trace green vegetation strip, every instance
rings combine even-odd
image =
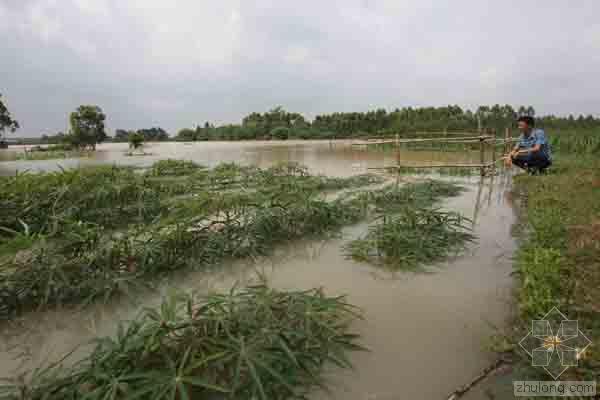
[[[203,167],[191,161],[181,160],[168,159],[166,160],[162,160],[155,162],[149,170],[149,174],[152,176],[177,176],[186,175],[198,171],[199,169],[203,169]]]
[[[516,260],[516,270],[520,278],[521,286],[519,292],[520,323],[516,338],[509,338],[509,342],[517,343],[530,327],[532,319],[540,319],[555,306],[570,319],[578,319],[580,328],[593,343],[600,343],[600,162],[596,159],[564,155],[560,157],[548,176],[533,176],[521,175],[516,178],[516,189],[523,201],[521,226],[524,236]],[[600,352],[597,346],[592,345],[579,361],[578,367],[567,370],[560,380],[597,380],[600,376]],[[523,367],[534,377],[548,377],[539,369],[530,369],[531,362],[526,355],[519,352],[523,359]]]
[[[88,151],[70,150],[57,150],[50,149],[42,151],[33,151],[21,152],[15,153],[15,160],[21,160],[26,161],[58,159],[76,158],[89,157],[92,153]]]
[[[344,297],[327,297],[319,290],[296,292],[280,292],[261,285],[221,295],[213,295],[200,300],[190,296],[179,296],[166,300],[159,309],[148,309],[126,326],[121,326],[116,337],[99,339],[92,353],[71,367],[56,366],[35,372],[27,382],[11,382],[0,388],[1,398],[12,399],[50,400],[67,399],[139,399],[154,400],[211,398],[246,399],[272,399],[303,398],[310,388],[324,385],[321,375],[324,365],[328,363],[344,368],[351,367],[346,355],[347,350],[362,350],[357,343],[358,336],[348,331],[350,323],[361,316],[358,310],[346,303]]]
[[[327,202],[321,192],[379,182],[378,178],[367,176],[345,179],[334,179],[311,175],[303,168],[296,165],[283,165],[264,170],[225,164],[211,170],[183,162],[170,162],[169,168],[153,168],[143,174],[127,168],[107,167],[65,171],[40,175],[22,174],[2,179],[4,190],[0,197],[0,313],[11,316],[28,309],[54,304],[87,302],[129,291],[142,283],[186,267],[199,268],[213,265],[226,259],[268,254],[278,243],[307,236],[327,234],[364,217],[365,206],[342,198]],[[177,175],[172,181],[163,177]],[[177,200],[172,194],[185,195]],[[191,173],[182,177],[181,170]]]

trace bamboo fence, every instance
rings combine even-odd
[[[504,138],[498,138],[495,130],[485,130],[482,132],[476,133],[460,132],[465,136],[453,137],[413,138],[407,139],[401,139],[397,133],[394,139],[369,139],[352,143],[352,146],[362,146],[366,147],[374,145],[391,144],[395,144],[396,154],[396,166],[374,167],[367,169],[380,169],[395,170],[399,171],[404,168],[411,169],[444,168],[479,168],[481,176],[485,176],[489,170],[494,170],[496,166],[497,162],[504,160],[510,151],[511,145],[519,139],[511,136],[510,129],[506,127]],[[471,163],[419,165],[402,165],[401,160],[400,145],[410,143],[422,143],[425,142],[454,143],[463,143],[468,144],[479,143],[479,163]],[[486,161],[486,148],[491,149],[492,161]],[[497,158],[497,147],[502,147],[503,151],[501,157]],[[442,132],[443,134],[447,135],[451,133]],[[451,134],[458,134],[458,132],[454,132]]]

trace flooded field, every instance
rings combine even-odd
[[[395,153],[391,152],[386,153],[370,151],[352,146],[352,140],[323,141],[261,141],[233,142],[149,143],[144,146],[144,151],[149,154],[145,156],[127,156],[128,143],[106,143],[98,146],[98,150],[90,158],[41,160],[37,161],[1,161],[13,158],[15,152],[23,151],[23,146],[15,146],[7,150],[0,150],[0,175],[12,174],[16,170],[43,171],[56,170],[62,167],[69,168],[88,165],[113,164],[142,167],[148,167],[158,160],[170,158],[189,160],[208,166],[213,166],[222,162],[231,162],[266,167],[282,161],[294,161],[308,166],[313,172],[336,176],[348,176],[372,167],[381,167],[395,164]],[[429,163],[451,162],[478,162],[479,152],[463,152],[417,151],[403,150],[401,155],[403,164],[416,164],[421,165]]]
[[[227,290],[233,285],[254,282],[261,276],[277,289],[305,289],[322,286],[329,295],[348,294],[348,301],[363,310],[365,319],[356,323],[354,330],[362,335],[361,343],[371,351],[349,354],[356,369],[348,371],[333,371],[329,377],[330,391],[314,393],[313,399],[389,400],[402,398],[419,399],[443,399],[459,386],[468,382],[492,361],[494,356],[486,347],[494,328],[503,325],[511,312],[511,258],[516,246],[510,232],[515,219],[510,194],[511,176],[497,176],[485,178],[447,178],[462,183],[468,190],[460,196],[444,201],[441,207],[460,212],[473,221],[473,229],[478,239],[464,254],[430,268],[427,273],[390,272],[349,260],[343,252],[344,244],[365,232],[366,224],[360,224],[345,228],[339,237],[323,240],[306,240],[280,247],[272,256],[217,265],[212,271],[179,273],[163,284],[161,290],[138,297],[85,308],[29,313],[0,327],[0,376],[14,376],[30,368],[56,361],[64,354],[98,336],[113,335],[118,321],[132,318],[140,308],[157,305],[161,297],[176,289],[200,291]],[[396,155],[351,148],[349,140],[332,143],[326,142],[166,143],[148,145],[146,150],[152,156],[140,157],[124,157],[127,144],[104,144],[93,158],[82,160],[58,160],[0,163],[0,172],[7,175],[17,170],[39,171],[99,163],[115,163],[122,165],[147,166],[160,159],[171,158],[185,159],[208,165],[231,161],[267,167],[281,161],[296,161],[308,166],[312,172],[335,176],[347,176],[366,172],[368,168],[394,164]],[[402,151],[402,161],[408,163],[475,162],[479,155],[456,152]],[[83,346],[76,350],[82,354],[88,350]],[[402,177],[407,181],[424,178]]]

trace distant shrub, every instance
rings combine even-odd
[[[203,167],[191,161],[183,160],[168,159],[155,162],[150,169],[149,174],[153,176],[176,176],[187,175],[192,173]]]
[[[277,127],[273,129],[272,129],[270,133],[271,137],[280,140],[286,140],[289,138],[290,132],[289,128],[285,127]]]
[[[139,132],[134,132],[136,133],[130,133],[128,139],[129,144],[130,148],[135,149],[136,149],[140,148],[143,144],[144,140],[144,136],[143,134]]]

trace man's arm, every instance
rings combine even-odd
[[[524,155],[537,152],[540,151],[541,147],[541,145],[539,144],[535,144],[532,148],[520,150],[519,149],[518,147],[511,152],[511,155]]]
[[[505,158],[505,164],[508,168],[509,167],[512,165],[512,159],[518,154],[520,146],[520,140],[519,140]]]
[[[509,154],[509,156],[513,157],[518,154],[519,154],[520,145],[520,141],[518,142],[517,142]]]

